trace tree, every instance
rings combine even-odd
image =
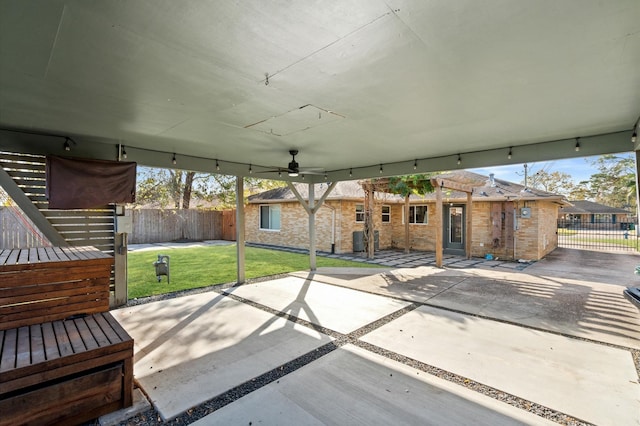
[[[192,197],[196,196],[200,199],[207,200],[212,200],[212,193],[206,182],[209,178],[208,174],[180,170],[168,169],[158,169],[142,167],[138,173],[136,196],[136,204],[156,204],[163,208],[168,207],[179,209],[188,209],[191,204]]]
[[[217,208],[235,208],[236,199],[235,188],[236,177],[227,175],[168,169],[160,169],[141,167],[138,172],[137,187],[137,205],[152,204],[158,205],[162,208],[169,207],[179,209],[187,209],[191,207],[194,199],[202,201],[218,201]],[[245,197],[254,193],[285,185],[285,182],[254,178],[245,178]]]
[[[635,209],[637,204],[636,197],[636,172],[635,161],[632,156],[622,156],[610,154],[600,156],[590,162],[598,169],[598,173],[593,174],[584,184],[585,191],[589,198],[599,203],[614,207]]]
[[[363,189],[365,192],[365,211],[364,238],[367,248],[367,257],[372,259],[374,255],[375,233],[373,216],[375,196],[376,192],[388,193],[400,195],[405,198],[405,218],[409,216],[409,196],[412,194],[423,195],[434,190],[431,180],[435,173],[421,174],[398,176],[382,179],[372,179],[362,184]],[[405,251],[409,252],[409,220],[405,220]]]
[[[548,192],[563,195],[567,197],[571,194],[575,187],[572,176],[567,173],[558,171],[550,171],[544,169],[532,174],[528,180],[528,187],[542,190]]]

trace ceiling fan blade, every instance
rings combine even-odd
[[[323,175],[327,173],[324,170],[320,169],[300,169],[298,173],[301,175]]]

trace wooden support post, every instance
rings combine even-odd
[[[404,252],[408,254],[410,251],[410,233],[409,220],[410,206],[409,202],[410,196],[406,194],[405,198],[404,209],[404,218],[405,244],[405,248]]]
[[[366,233],[368,235],[367,242],[367,259],[374,259],[375,255],[375,235],[374,212],[375,207],[374,200],[375,194],[373,185],[369,183],[368,187],[368,191],[366,193],[368,197],[367,202],[366,212],[368,219],[365,224],[367,228]]]
[[[436,257],[436,267],[442,267],[443,261],[443,219],[442,188],[439,184],[436,188],[436,218],[434,226],[435,227],[436,237],[435,251]]]
[[[315,186],[313,183],[309,183],[309,190],[308,188],[309,198],[308,203],[309,209],[309,213],[308,217],[309,223],[309,244],[310,270],[313,271],[317,270],[316,263],[316,243],[315,220],[315,211],[314,207],[315,201]]]
[[[245,282],[245,225],[244,202],[244,184],[242,176],[236,176],[236,229],[237,261],[237,283],[241,284]]]
[[[473,209],[472,202],[472,192],[467,192],[467,202],[466,221],[466,225],[465,229],[466,233],[465,240],[465,250],[467,259],[470,259],[472,255],[471,251],[472,249],[472,213]]]
[[[113,303],[110,307],[116,307],[121,306],[127,303],[128,299],[127,254],[127,233],[114,233],[114,270],[115,290]]]

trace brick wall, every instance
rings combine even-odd
[[[259,226],[259,204],[250,204],[245,207],[245,237],[247,242],[260,243],[308,249],[308,215],[301,205],[296,201],[292,202],[276,203],[281,208],[281,225],[280,230],[262,230]],[[335,210],[335,252],[340,253],[349,253],[353,251],[353,231],[363,231],[365,224],[356,222],[356,204],[364,204],[364,201],[343,200],[339,201],[330,200],[325,202],[316,214],[316,225],[317,249],[323,251],[331,251],[331,238],[333,214]],[[382,223],[382,212],[381,203],[376,202],[374,214],[374,225],[379,234],[379,245],[381,249],[391,248],[392,240],[392,223]],[[391,212],[391,221],[395,220],[394,211]]]
[[[488,252],[499,258],[514,259],[514,243],[516,259],[538,260],[557,247],[556,225],[558,208],[556,204],[544,201],[527,201],[526,206],[532,209],[531,219],[520,219],[520,208],[526,205],[522,203],[513,203],[521,228],[516,231],[508,231],[506,224],[501,222],[501,234],[499,247],[494,247],[491,210],[494,202],[474,202],[472,220],[472,257],[484,257]],[[281,230],[259,230],[259,204],[246,205],[246,241],[300,248],[308,248],[308,215],[302,206],[296,201],[277,204],[281,207]],[[335,228],[335,252],[340,253],[349,253],[353,251],[353,231],[363,231],[364,223],[356,223],[356,205],[365,202],[350,200],[331,200],[325,202],[316,215],[317,249],[323,251],[331,251],[332,222]],[[403,217],[404,203],[391,203],[383,199],[376,201],[374,215],[374,225],[379,234],[379,249],[397,248],[403,249],[405,244]],[[410,224],[410,246],[411,250],[435,251],[436,229],[433,225],[435,221],[435,202],[412,202],[412,205],[424,204],[428,205],[428,224]],[[390,205],[391,223],[382,223],[382,205]],[[508,208],[506,204],[499,203],[502,209]],[[505,215],[513,214],[505,210]]]

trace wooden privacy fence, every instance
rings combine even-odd
[[[222,239],[222,221],[223,212],[217,211],[162,209],[141,209],[139,210],[130,210],[133,224],[133,232],[129,236],[129,243],[135,244],[163,242],[179,240],[209,240]]]
[[[21,213],[16,206],[2,206],[0,209],[0,249],[14,249],[21,248],[51,246],[49,242],[28,218]]]

